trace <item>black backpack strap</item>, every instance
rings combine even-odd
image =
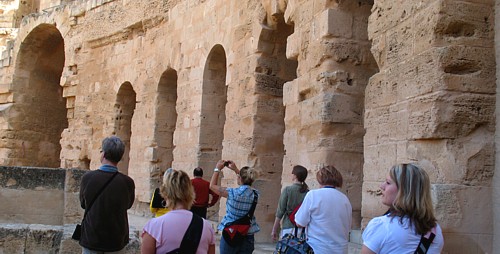
[[[253,217],[254,211],[255,211],[258,199],[258,195],[256,191],[257,190],[253,190],[254,195],[254,199],[251,207],[248,213],[248,216],[251,220]]]
[[[428,235],[428,239],[425,235],[422,235],[419,243],[416,250],[415,250],[414,254],[426,254],[429,248],[435,237],[435,233],[433,231],[436,229],[434,227],[431,232],[426,235]]]
[[[193,217],[182,240],[180,248],[180,253],[193,254],[195,254],[198,248],[201,238],[203,230],[203,219],[199,216],[193,213],[192,212]]]
[[[88,211],[89,211],[92,206],[94,202],[99,196],[102,192],[114,178],[118,173],[118,171],[116,171],[107,181],[101,188],[90,202],[86,207],[84,215],[82,221],[84,220],[86,216]]]

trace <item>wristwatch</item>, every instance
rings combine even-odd
[[[214,168],[214,172],[219,172],[220,170],[218,168]]]

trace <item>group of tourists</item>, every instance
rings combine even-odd
[[[226,198],[226,213],[216,228],[222,235],[219,246],[221,254],[238,253],[252,253],[254,249],[254,234],[261,231],[254,215],[260,194],[252,185],[257,178],[257,171],[250,167],[238,168],[233,160],[219,160],[216,165],[210,182],[200,179],[203,175],[202,168],[196,168],[193,173],[196,179],[191,179],[187,173],[181,170],[169,169],[164,173],[161,185],[157,191],[163,200],[162,215],[151,219],[144,227],[142,235],[141,253],[215,253],[216,235],[206,216],[207,208],[214,205],[220,196]],[[372,219],[363,231],[362,254],[409,253],[440,253],[444,244],[442,231],[434,215],[429,177],[425,171],[414,163],[393,165],[380,187],[382,203],[389,208],[384,215]],[[292,185],[284,187],[280,196],[271,235],[276,242],[290,234],[303,234],[308,244],[316,254],[347,254],[352,218],[352,206],[347,196],[340,189],[343,184],[343,176],[332,164],[322,167],[315,173],[319,188],[310,190],[306,182],[308,171],[305,167],[298,165],[292,168]],[[127,209],[131,208],[134,201],[134,180],[118,172],[116,165],[120,161],[125,149],[120,139],[113,136],[103,140],[101,155],[102,166],[98,170],[87,172],[82,178],[80,193],[81,206],[86,210],[82,227],[82,237],[79,242],[83,249],[82,253],[94,254],[101,253],[124,253],[128,238],[128,228]],[[219,185],[220,172],[228,169],[236,174],[238,185],[235,189]]]

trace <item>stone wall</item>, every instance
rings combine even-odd
[[[83,215],[83,209],[80,207],[78,194],[79,194],[80,179],[85,170],[73,169],[22,167],[8,167],[0,166],[0,200],[2,204],[0,208],[0,223],[36,224],[53,225],[74,224],[79,222]]]
[[[77,241],[70,239],[76,224],[81,222],[84,212],[80,205],[79,198],[79,193],[81,178],[87,170],[73,169],[51,168],[19,167],[8,167],[0,166],[0,220],[0,253],[76,253],[81,252],[81,248]],[[125,249],[126,253],[138,253],[140,249],[139,230],[131,225],[130,230],[130,242]]]
[[[495,61],[493,43],[494,23],[493,0],[452,1],[448,0],[415,1],[363,0],[354,1],[324,0],[268,0],[226,1],[222,0],[140,1],[87,0],[83,1],[41,1],[37,4],[45,11],[28,15],[22,21],[6,65],[0,72],[0,164],[93,169],[99,166],[100,141],[106,136],[116,134],[127,143],[128,150],[119,168],[136,181],[137,210],[145,210],[153,189],[158,186],[163,171],[170,166],[190,172],[197,166],[205,168],[205,178],[209,179],[216,161],[221,158],[234,160],[238,166],[248,165],[260,169],[261,175],[255,186],[262,193],[256,213],[262,231],[257,236],[257,241],[268,241],[281,188],[291,183],[290,173],[293,165],[300,164],[308,168],[310,173],[307,183],[316,189],[315,172],[324,165],[333,163],[344,175],[344,190],[353,204],[353,229],[359,229],[385,209],[379,202],[379,185],[391,165],[399,162],[416,161],[431,174],[437,214],[446,236],[445,252],[450,253],[465,249],[464,242],[473,242],[466,248],[471,253],[490,252],[493,240],[491,195],[491,181],[495,167],[494,156]],[[236,186],[236,176],[224,170],[223,186]],[[220,203],[219,218],[225,214],[224,198]]]

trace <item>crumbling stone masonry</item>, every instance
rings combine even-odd
[[[353,204],[353,230],[361,230],[371,218],[383,213],[378,186],[393,163],[413,161],[423,166],[431,176],[437,214],[445,234],[445,253],[490,253],[500,245],[500,202],[495,162],[496,103],[495,12],[500,0],[196,0],[50,0],[2,1],[0,44],[2,48],[0,75],[0,164],[5,165],[95,169],[99,164],[100,140],[115,133],[127,143],[128,149],[120,170],[135,179],[137,200],[135,211],[145,213],[151,192],[159,183],[162,172],[169,166],[191,172],[196,165],[204,168],[208,180],[215,162],[221,158],[258,168],[262,175],[254,186],[262,193],[256,213],[262,230],[256,241],[268,242],[280,189],[291,182],[292,165],[301,164],[310,169],[309,185],[316,189],[315,173],[322,165],[333,164],[343,173],[345,185],[343,189]],[[236,186],[236,177],[230,172],[224,172],[223,186]],[[214,219],[224,216],[223,201]]]

